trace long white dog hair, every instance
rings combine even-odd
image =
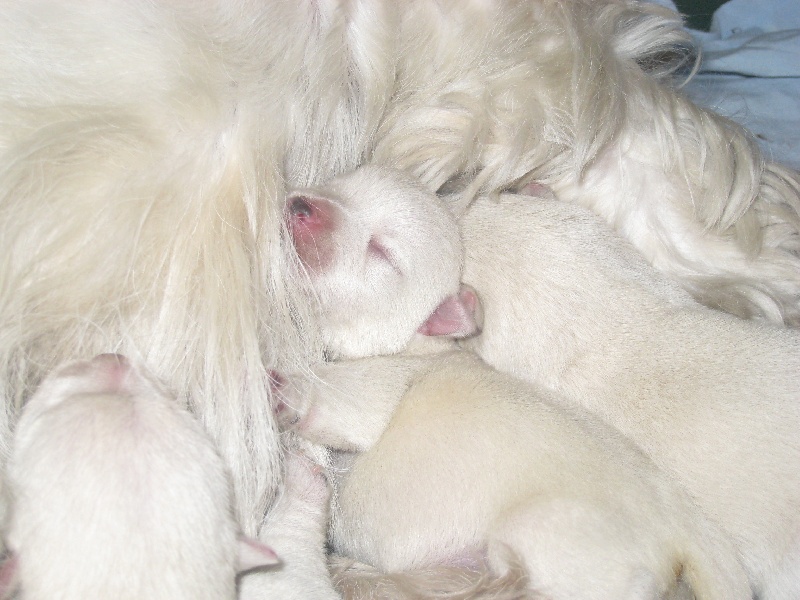
[[[301,6],[284,2],[138,2],[101,0],[75,5],[45,0],[8,3],[0,17],[0,43],[5,58],[0,66],[0,144],[3,159],[0,168],[0,384],[10,422],[42,375],[63,359],[119,350],[146,364],[190,405],[214,437],[235,478],[238,513],[244,529],[254,534],[280,476],[278,439],[270,416],[268,367],[302,364],[320,352],[304,303],[295,302],[296,288],[285,275],[281,235],[284,189],[324,180],[357,164],[377,122],[394,68],[380,63],[389,42],[389,22],[374,3],[361,3],[345,15],[333,1]],[[4,424],[0,438],[7,453],[10,425]]]
[[[399,94],[381,125],[375,152],[377,159],[410,170],[440,192],[460,192],[465,204],[478,192],[490,193],[536,179],[551,186],[560,198],[593,208],[636,245],[653,264],[678,278],[700,301],[745,317],[759,317],[800,325],[800,181],[793,171],[765,161],[748,133],[733,122],[694,105],[676,89],[692,59],[692,46],[677,14],[654,5],[622,1],[472,2],[467,10],[454,0],[444,18],[431,6],[426,20],[408,12],[398,67]]]
[[[0,14],[0,391],[4,403],[0,439],[5,457],[16,414],[42,376],[61,360],[118,351],[144,363],[177,392],[208,428],[234,475],[238,514],[245,533],[255,533],[280,479],[280,449],[269,407],[268,369],[300,370],[323,351],[312,315],[290,273],[283,214],[287,189],[313,185],[370,160],[404,168],[441,193],[460,193],[465,205],[476,194],[518,188],[535,179],[549,184],[565,199],[591,206],[630,238],[657,266],[678,276],[701,300],[744,315],[800,322],[800,193],[795,175],[764,160],[743,129],[690,103],[672,87],[672,74],[691,59],[691,45],[677,14],[630,0],[409,0],[323,0],[293,3],[275,0],[191,1],[92,0],[76,5],[50,0],[11,0]]]

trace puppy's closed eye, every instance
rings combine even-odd
[[[372,236],[369,241],[367,249],[367,253],[369,257],[382,261],[384,261],[395,270],[401,277],[403,274],[399,267],[396,258],[393,253],[379,237]]]

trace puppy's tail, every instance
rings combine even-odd
[[[516,566],[500,577],[493,575],[486,565],[474,567],[436,566],[425,569],[395,573],[383,573],[373,567],[339,556],[331,556],[329,563],[335,586],[345,600],[544,600],[541,596],[528,589],[526,575],[521,565]]]

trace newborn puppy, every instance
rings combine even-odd
[[[317,306],[318,319],[329,356],[342,358],[400,351],[406,345],[420,325],[446,300],[458,292],[463,251],[456,221],[447,208],[430,193],[399,171],[369,166],[333,180],[325,186],[296,191],[288,196],[286,207],[287,226],[299,261],[296,266],[304,274],[305,289]],[[466,324],[466,330],[446,333],[468,335],[476,325],[457,318],[454,323]],[[441,310],[458,309],[458,303],[446,302]]]
[[[697,510],[689,498],[625,437],[586,411],[566,409],[554,393],[495,371],[470,352],[456,350],[431,354],[386,356],[319,365],[311,378],[295,381],[285,391],[293,412],[282,411],[283,422],[294,422],[297,434],[345,453],[333,473],[334,493],[330,539],[334,551],[390,572],[487,560],[494,575],[502,576],[518,560],[526,571],[529,589],[554,600],[581,598],[606,600],[672,598],[679,588],[678,574],[699,599],[751,599],[748,581],[727,538]]]
[[[461,223],[466,252],[464,281],[477,288],[485,309],[483,334],[465,343],[492,366],[557,391],[569,404],[589,409],[637,443],[657,465],[680,482],[697,504],[727,532],[735,544],[759,599],[800,599],[800,332],[763,323],[746,321],[701,306],[674,283],[648,264],[633,247],[587,210],[548,199],[506,195],[497,200],[479,199],[469,209]]]
[[[556,598],[574,597],[591,589],[597,598],[646,598],[669,591],[682,571],[700,598],[750,598],[749,586],[727,541],[695,511],[691,503],[634,446],[609,427],[582,411],[558,408],[554,395],[496,372],[469,353],[447,352],[440,355],[382,357],[320,365],[310,378],[295,377],[282,391],[285,401],[279,416],[285,423],[299,421],[297,432],[310,440],[345,452],[366,453],[342,471],[336,470],[331,536],[335,550],[387,570],[402,570],[436,563],[468,560],[485,551],[498,575],[508,567],[504,546],[513,549],[528,570],[532,586]],[[449,300],[461,310],[436,310],[419,329],[430,334],[474,330],[475,295],[466,289]],[[391,353],[401,336],[384,323],[380,339],[375,336],[368,352]],[[371,293],[360,297],[360,319],[378,319],[382,311],[383,299]],[[413,306],[424,283],[411,281],[394,300],[402,306]],[[362,320],[338,321],[340,339],[357,338]],[[310,277],[309,285],[322,295],[327,281]],[[368,197],[371,191],[353,186],[347,191],[358,198]],[[326,267],[354,278],[332,260]],[[348,238],[326,242],[332,247],[348,244]],[[425,201],[434,205],[439,201],[429,193]],[[348,181],[364,184],[357,173]],[[347,214],[357,224],[356,211]]]
[[[236,572],[278,562],[274,552],[258,542],[237,538],[237,527],[232,515],[230,484],[221,460],[201,426],[159,384],[119,355],[101,355],[90,361],[68,363],[55,371],[42,385],[26,405],[16,430],[9,470],[12,505],[6,543],[13,554],[0,575],[7,596],[17,584],[26,600],[103,598],[184,600],[236,598]]]

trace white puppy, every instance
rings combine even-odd
[[[555,394],[497,372],[467,351],[454,351],[428,355],[381,357],[323,365],[288,398],[296,409],[296,431],[308,439],[348,453],[333,470],[334,496],[330,537],[333,550],[389,572],[480,561],[486,557],[494,573],[502,576],[515,558],[526,571],[530,591],[555,600],[580,598],[613,600],[673,597],[680,574],[698,599],[742,600],[751,598],[749,583],[727,538],[699,512],[689,498],[636,447],[608,425],[584,411],[565,409]]]
[[[225,468],[203,429],[158,383],[118,355],[101,355],[90,361],[68,363],[55,371],[30,400],[18,424],[9,470],[12,504],[7,540],[13,554],[4,571],[5,594],[18,583],[23,597],[29,600],[103,598],[128,599],[219,599],[236,597],[236,572],[278,562],[273,550],[254,541],[238,537],[232,510],[230,484]]]
[[[479,199],[461,220],[466,253],[464,280],[476,288],[484,304],[484,333],[466,344],[494,367],[554,389],[572,405],[588,408],[640,445],[656,464],[680,482],[702,509],[723,527],[735,544],[759,598],[789,600],[800,596],[800,331],[736,318],[700,305],[674,283],[649,266],[636,250],[587,210],[548,199],[506,195],[497,200]]]
[[[327,355],[337,357],[395,351],[403,348],[433,313],[449,335],[468,335],[478,327],[458,297],[462,252],[457,223],[446,207],[402,173],[384,168],[366,167],[321,186],[296,190],[288,195],[284,213],[290,243],[293,273],[314,312]],[[242,596],[249,599],[303,594],[313,598],[332,598],[333,592],[327,573],[324,547],[327,511],[326,503],[291,494],[281,497],[268,518],[262,532],[286,562],[284,571],[251,576],[243,582]],[[303,473],[308,469],[289,465],[289,473]],[[447,315],[455,318],[446,323]]]
[[[570,598],[589,588],[596,598],[648,598],[667,593],[676,583],[676,574],[683,572],[699,598],[749,598],[749,585],[727,540],[699,515],[688,499],[636,447],[598,419],[580,411],[562,409],[553,394],[498,373],[467,352],[373,358],[320,365],[309,378],[296,378],[283,389],[285,422],[300,421],[295,430],[309,440],[345,452],[366,453],[335,472],[331,540],[336,551],[391,572],[465,560],[486,552],[497,575],[509,569],[503,547],[509,547],[527,570],[532,588],[554,598]],[[358,312],[333,317],[339,340],[366,340],[356,352],[389,353],[415,329],[387,322],[374,324],[387,307],[386,287],[393,303],[408,311],[414,327],[426,332],[462,333],[475,330],[477,301],[467,288],[450,300],[462,311],[432,311],[426,298],[429,280],[410,277],[398,288],[393,269],[363,269],[375,226],[367,218],[371,204],[363,201],[394,185],[396,197],[424,198],[425,194],[409,182],[384,171],[368,167],[335,182],[338,214],[346,213],[348,225],[330,226],[340,220],[316,213],[330,210],[331,189],[318,187],[315,200],[296,194],[288,201],[303,220],[325,223],[324,243],[306,247],[301,234],[293,236],[301,257],[313,248],[308,284],[321,298],[340,290],[333,307],[358,305]],[[406,255],[395,238],[392,254]],[[394,227],[385,225],[380,229],[392,231],[404,223],[399,217]],[[431,195],[420,206],[439,204]],[[431,314],[420,328],[419,315]],[[324,331],[329,316],[320,314]],[[427,256],[440,254],[434,245]]]
[[[459,289],[463,253],[457,224],[451,212],[430,193],[398,170],[369,166],[335,179],[323,186],[293,192],[288,196],[286,210],[287,225],[298,259],[298,278],[309,297],[327,354],[335,358],[396,352],[405,347],[416,331],[447,298],[456,295]]]
[[[794,175],[765,162],[741,128],[691,104],[674,90],[669,76],[687,56],[688,37],[677,14],[635,0],[410,0],[319,0],[311,3],[276,0],[86,0],[8,0],[0,13],[0,395],[0,455],[8,456],[15,420],[44,375],[63,361],[112,349],[138,358],[185,401],[211,434],[233,476],[236,512],[246,533],[255,534],[279,488],[281,446],[269,411],[268,370],[300,370],[323,355],[315,313],[286,259],[282,239],[286,190],[318,184],[369,159],[410,170],[430,189],[465,190],[464,197],[517,188],[536,178],[557,187],[564,199],[590,206],[636,243],[659,268],[670,271],[706,301],[738,312],[797,322],[799,306],[798,193]]]

